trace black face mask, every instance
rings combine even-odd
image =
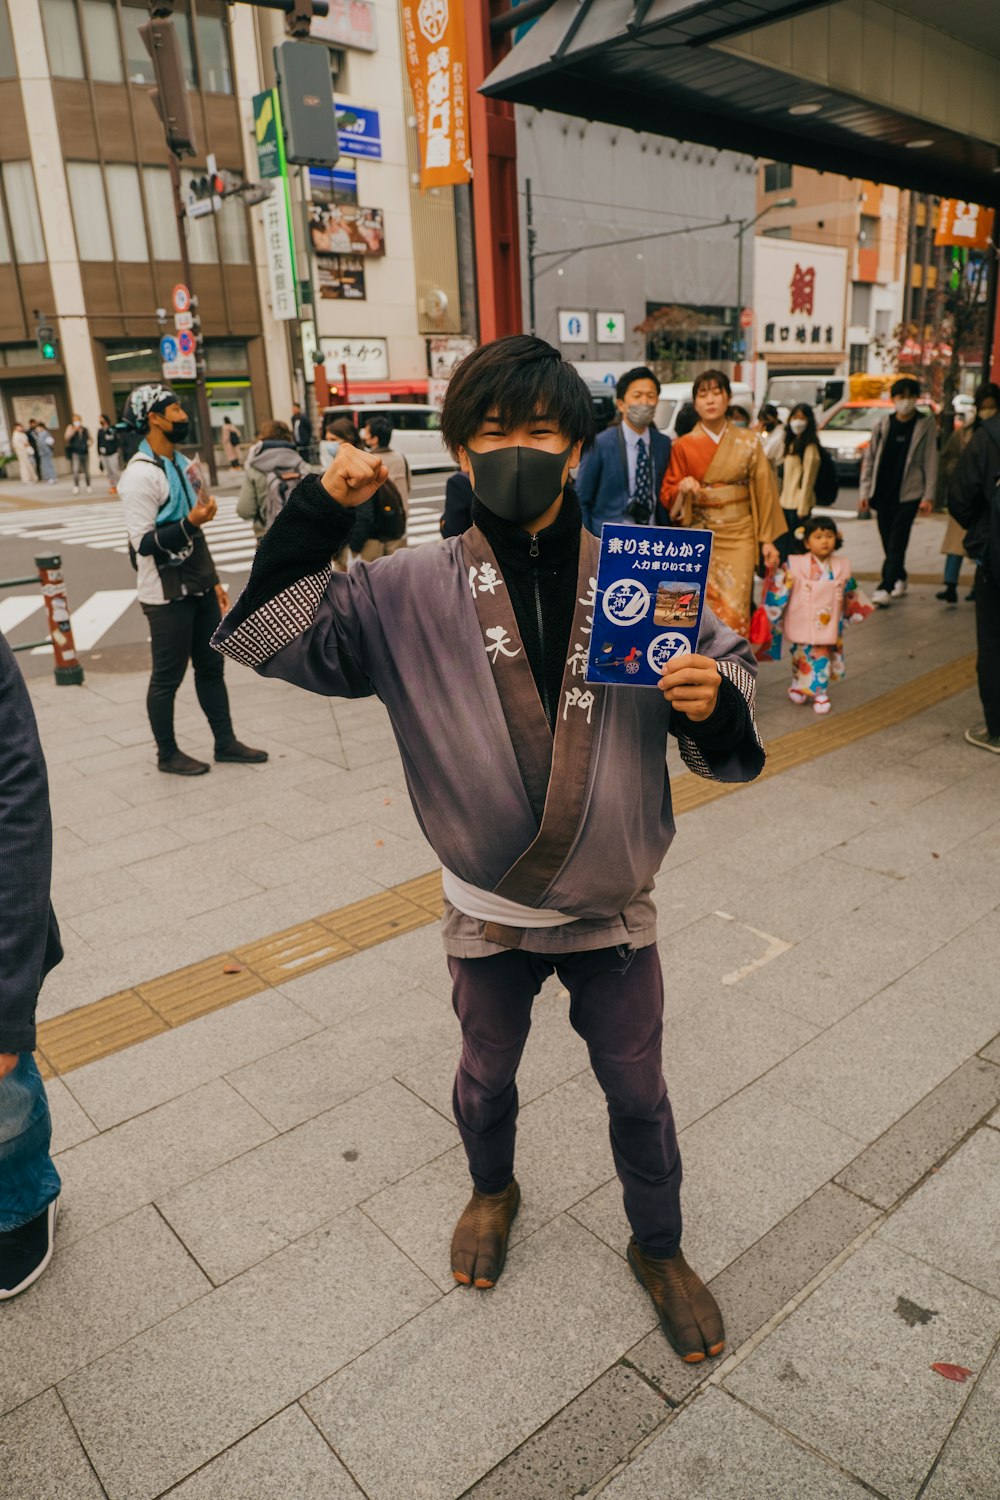
[[[166,435],[173,444],[179,444],[184,442],[188,437],[190,430],[190,422],[188,418],[174,421]]]
[[[473,491],[485,507],[501,519],[518,524],[534,521],[551,507],[563,489],[563,471],[573,445],[556,454],[532,447],[518,445],[487,452],[467,450],[472,469]]]

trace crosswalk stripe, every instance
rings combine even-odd
[[[7,635],[32,615],[43,607],[43,599],[39,596],[15,596],[0,600],[0,630]]]
[[[79,607],[71,613],[71,618],[74,641],[78,651],[86,651],[93,648],[136,599],[136,594],[134,588],[125,590],[108,590],[95,592]],[[35,648],[32,655],[51,654],[51,645]]]

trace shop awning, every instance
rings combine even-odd
[[[426,401],[428,388],[428,380],[404,380],[364,381],[349,379],[348,384],[349,397],[352,402],[362,397],[371,402],[408,398],[415,400]],[[338,399],[342,399],[342,382],[338,380],[330,380],[332,401],[334,388],[341,393]]]

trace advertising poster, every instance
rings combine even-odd
[[[366,300],[364,258],[351,256],[325,256],[317,261],[317,284],[321,300]]]
[[[706,530],[605,524],[602,529],[598,577],[586,681],[592,683],[656,687],[669,658],[696,651],[706,589],[713,533]]]
[[[379,258],[385,254],[385,238],[383,210],[334,203],[325,205],[313,203],[309,216],[309,227],[312,249],[321,254],[363,255]]]
[[[464,183],[471,179],[471,148],[468,132],[468,87],[463,0],[401,0],[404,47],[417,124],[421,167],[421,189]]]

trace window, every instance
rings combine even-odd
[[[149,259],[139,187],[138,169],[132,164],[112,164],[105,167],[107,195],[117,256],[120,261],[145,262]]]
[[[229,264],[251,264],[250,245],[247,222],[247,213],[241,198],[234,196],[225,198],[217,219],[218,232],[222,259]],[[230,173],[234,177],[240,177],[238,173]]]
[[[211,214],[187,220],[189,260],[194,264],[217,264],[218,256],[214,220],[216,216]]]
[[[32,166],[29,161],[5,162],[2,167],[2,178],[10,232],[17,261],[22,264],[40,263],[46,260],[45,244],[38,210]]]
[[[0,264],[9,264],[11,260],[11,247],[5,218],[1,210],[0,213]]]
[[[83,53],[76,11],[75,0],[42,0],[42,10],[51,74],[56,77],[81,79],[85,77]]]
[[[227,25],[220,16],[198,14],[197,20],[197,35],[202,75],[202,87],[209,92],[231,94],[233,90],[228,48]]]
[[[115,8],[105,0],[82,0],[83,29],[90,77],[96,82],[122,83],[122,65]]]
[[[14,50],[7,4],[7,0],[0,0],[0,78],[9,78],[17,76],[16,58]]]
[[[176,216],[169,170],[164,167],[142,167],[142,173],[148,219],[152,241],[152,256],[154,260],[178,261],[181,257]]]
[[[877,217],[862,214],[860,218],[859,237],[859,244],[863,247],[869,249],[876,248],[878,243],[880,222]]]
[[[784,163],[767,163],[764,169],[764,191],[769,193],[789,189],[792,184],[792,165]]]
[[[66,173],[77,238],[79,256],[82,261],[109,261],[114,257],[101,169],[98,163],[66,162]]]
[[[849,374],[862,373],[867,370],[868,358],[868,344],[851,344],[849,348]]]
[[[861,327],[869,327],[871,320],[872,294],[871,284],[854,282],[851,289],[850,324]]]
[[[126,53],[126,68],[129,80],[137,84],[155,84],[155,79],[152,62],[139,34],[139,27],[149,20],[149,12],[144,6],[141,10],[132,5],[124,5],[121,11]],[[175,12],[173,20],[184,62],[185,79],[189,88],[198,87],[192,49],[190,19],[186,14]]]

